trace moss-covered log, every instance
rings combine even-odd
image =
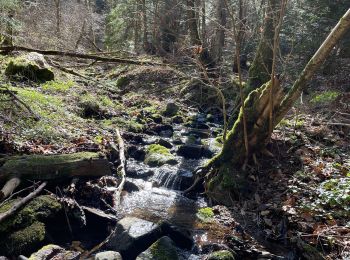
[[[102,176],[111,174],[110,166],[106,157],[98,153],[84,152],[79,152],[81,153],[54,155],[30,155],[10,157],[5,162],[0,169],[0,181],[6,180],[14,176],[21,178],[21,177],[32,180],[46,180],[61,179],[76,176]]]

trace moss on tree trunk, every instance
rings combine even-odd
[[[240,168],[244,162],[245,150],[243,138],[243,129],[242,110],[232,129],[229,133],[220,154],[213,158],[204,168],[206,188],[208,195],[216,201],[227,205],[231,204],[230,198],[234,198],[247,187],[247,178]],[[350,28],[350,8],[341,19],[311,59],[302,72],[287,95],[285,97],[279,83],[275,81],[273,92],[273,126],[277,125],[300,96],[301,92],[331,52],[334,47]],[[269,82],[259,88],[251,92],[245,101],[245,110],[247,121],[247,131],[249,143],[249,149],[250,153],[258,152],[265,147],[266,141],[269,136],[269,114],[270,108],[269,95],[271,83]]]

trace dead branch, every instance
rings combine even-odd
[[[9,210],[3,213],[0,213],[0,223],[2,222],[14,214],[20,209],[24,206],[31,200],[37,196],[44,188],[47,184],[47,182],[43,182],[37,189],[32,192],[22,199],[15,203],[14,204]]]
[[[33,115],[33,118],[37,121],[41,120],[40,119],[40,116],[33,111],[26,103],[16,96],[15,92],[14,92],[7,88],[1,87],[0,92],[3,93],[8,94],[12,99],[20,104],[27,109],[28,112]]]
[[[120,166],[118,167],[118,171],[120,174],[122,179],[117,189],[114,193],[114,206],[115,208],[119,206],[120,205],[120,201],[121,193],[123,189],[126,179],[126,166],[125,147],[124,142],[121,136],[119,129],[117,129],[116,132],[117,139],[119,148],[119,152]]]
[[[153,66],[160,65],[164,65],[159,63],[147,61],[143,61],[127,59],[111,57],[106,57],[81,53],[52,50],[46,50],[34,49],[21,46],[0,46],[0,51],[4,53],[9,53],[14,51],[35,52],[45,55],[64,56],[76,58],[88,59],[97,61],[101,61],[115,63],[127,64],[140,65],[149,65]]]

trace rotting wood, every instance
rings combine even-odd
[[[105,156],[99,153],[85,152],[81,152],[79,153],[71,154],[49,155],[33,155],[15,156],[7,158],[2,167],[0,167],[0,181],[7,180],[12,177],[25,178],[31,180],[57,180],[76,176],[89,177],[96,177],[110,175],[111,171],[109,162]]]
[[[3,187],[0,192],[0,201],[6,198],[12,194],[14,190],[18,187],[21,181],[18,177],[14,177],[12,178],[6,182],[6,183]]]
[[[2,222],[14,214],[24,206],[30,201],[38,195],[44,188],[47,184],[47,182],[42,182],[39,187],[35,190],[22,199],[15,203],[14,204],[9,210],[3,213],[0,213],[0,223]]]
[[[34,49],[21,46],[0,46],[0,51],[4,53],[9,53],[14,51],[35,52],[45,55],[61,56],[77,58],[94,60],[97,61],[101,61],[115,63],[127,64],[140,65],[149,65],[154,66],[158,65],[162,65],[164,64],[154,62],[134,60],[121,58],[111,57],[106,57],[81,53],[73,52],[69,52],[53,50],[46,50]]]

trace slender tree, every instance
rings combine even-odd
[[[293,105],[296,100],[300,97],[301,93],[313,76],[321,66],[336,45],[350,29],[350,8],[334,28],[315,54],[310,60],[300,75],[287,95],[284,95],[278,78],[274,78],[273,86],[270,81],[250,93],[245,102],[245,109],[247,117],[247,127],[249,151],[253,153],[264,151],[266,143],[269,138],[269,98],[270,88],[273,87],[274,99],[272,104],[275,115],[273,123],[274,128],[279,123]],[[213,199],[224,204],[230,204],[229,197],[235,197],[242,189],[247,188],[247,176],[242,172],[241,168],[245,160],[245,152],[242,109],[240,114],[232,129],[229,132],[221,152],[210,161],[201,171],[205,179],[207,194]]]

